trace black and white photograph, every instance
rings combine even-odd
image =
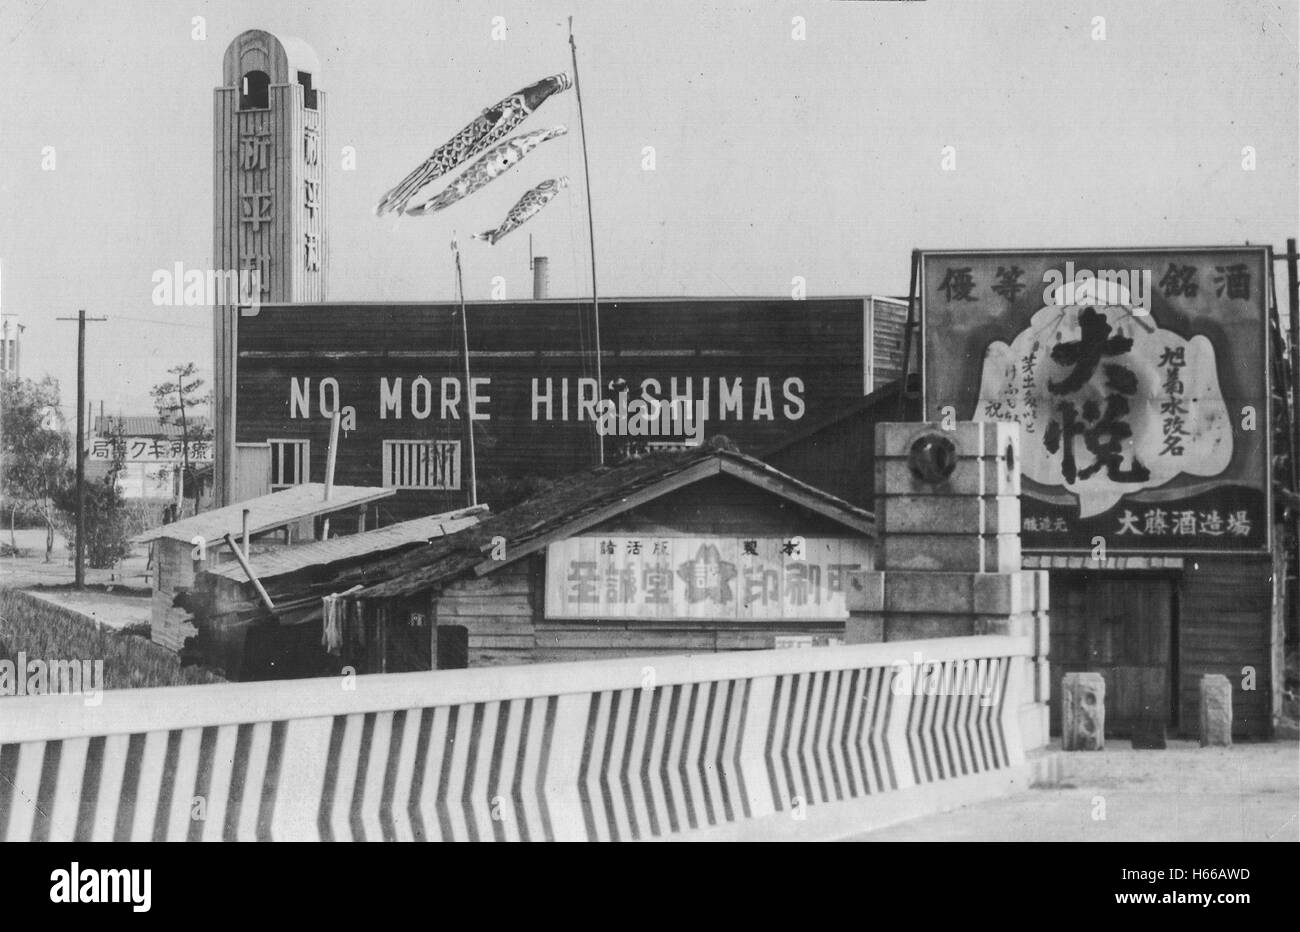
[[[233,866],[226,846],[155,847],[170,842],[867,842],[967,864],[1011,854],[1027,883],[1047,883],[1056,857],[1090,863],[1080,908],[1205,907],[1218,919],[1266,901],[1268,842],[1300,842],[1300,572],[1300,5],[1294,0],[713,0],[602,4],[591,0],[0,0],[0,842],[0,856],[36,870],[28,901],[158,915],[190,857]],[[372,856],[306,846],[309,863],[365,870]],[[258,844],[246,851],[260,883],[282,854]]]

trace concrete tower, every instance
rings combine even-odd
[[[320,71],[315,52],[301,40],[277,37],[262,30],[248,30],[234,39],[225,51],[222,84],[214,90],[214,265],[220,270],[257,270],[261,279],[260,302],[306,302],[326,299],[324,156],[325,95],[317,86]],[[220,306],[215,310],[214,359],[215,504],[220,505],[241,499],[240,488],[256,488],[260,479],[240,475],[240,457],[235,444],[237,357],[237,329],[242,311],[234,306]]]

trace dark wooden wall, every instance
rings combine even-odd
[[[580,660],[730,650],[770,649],[777,635],[820,635],[843,638],[843,621],[720,622],[716,621],[668,622],[649,620],[590,621],[545,619],[545,555],[538,554],[481,578],[456,581],[430,597],[430,613],[439,625],[464,625],[469,631],[469,666]],[[732,477],[720,476],[691,485],[589,529],[591,534],[663,533],[675,535],[855,536],[851,530]]]
[[[853,534],[837,522],[809,511],[740,479],[726,475],[720,475],[698,482],[621,514],[588,530],[588,534],[662,534],[668,536],[698,536],[717,535],[741,537],[783,537],[798,534],[806,536],[840,537]]]
[[[1196,737],[1199,726],[1199,681],[1203,674],[1224,674],[1233,686],[1234,736],[1260,738],[1272,735],[1272,694],[1274,690],[1272,635],[1273,626],[1271,564],[1259,558],[1200,557],[1187,559],[1179,590],[1179,698],[1182,711],[1182,732]],[[1255,668],[1256,676],[1253,691],[1241,689],[1246,665]]]
[[[1140,714],[1168,710],[1169,734],[1194,739],[1199,737],[1199,682],[1204,674],[1223,674],[1233,686],[1234,736],[1257,739],[1271,737],[1276,670],[1271,564],[1257,557],[1186,557],[1183,572],[1155,573],[1136,571],[1101,572],[1051,571],[1050,610],[1053,733],[1059,733],[1059,682],[1065,672],[1100,672],[1107,678],[1107,735],[1127,737]],[[1243,689],[1246,666],[1254,669],[1253,689]]]
[[[782,472],[839,497],[860,508],[874,510],[875,425],[880,422],[915,421],[920,417],[920,401],[913,399],[907,401],[900,416],[898,391],[896,382],[866,398],[857,400],[819,425],[811,425],[803,436],[759,454],[763,460]]]
[[[439,418],[439,388],[443,377],[463,379],[459,322],[448,305],[331,305],[268,307],[239,321],[238,441],[263,442],[272,438],[311,439],[311,478],[322,481],[329,423],[319,410],[319,379],[337,378],[342,405],[356,407],[357,428],[341,439],[335,480],[344,484],[380,484],[382,440],[431,439],[465,441],[463,400],[460,420]],[[717,413],[719,378],[744,380],[743,418],[709,419],[703,436],[726,435],[748,452],[768,447],[799,426],[826,417],[838,407],[862,397],[864,354],[863,299],[786,301],[747,300],[612,301],[601,306],[604,382],[622,378],[635,387],[647,376],[660,380],[665,398],[675,377],[682,391],[690,377],[696,399],[703,396],[702,380],[710,379],[710,410]],[[564,474],[594,465],[597,451],[593,422],[576,420],[577,379],[595,376],[588,322],[590,307],[570,302],[480,302],[468,308],[472,378],[490,377],[488,420],[475,422],[479,477]],[[385,508],[392,519],[457,507],[466,502],[466,492],[400,492]],[[380,378],[402,378],[403,417],[380,419]],[[532,420],[532,379],[553,379],[554,420]],[[427,419],[415,419],[410,412],[410,384],[421,376],[433,383],[434,411]],[[290,379],[310,378],[311,418],[290,418]],[[755,418],[753,408],[759,377],[770,378],[775,419]],[[802,379],[804,407],[797,418],[786,418],[785,379]],[[569,420],[562,419],[560,379],[570,380]],[[468,462],[462,445],[462,476],[468,477]],[[605,448],[611,455],[617,441],[610,437]]]

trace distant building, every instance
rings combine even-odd
[[[118,476],[118,485],[126,498],[138,500],[177,501],[181,496],[181,473],[187,458],[181,425],[164,423],[155,416],[100,416],[95,418],[92,433],[87,442],[87,475],[93,478],[105,476],[113,461],[113,437],[120,437],[125,466]],[[188,444],[188,462],[192,473],[186,477],[184,497],[191,500],[211,492],[212,441],[191,439]],[[188,430],[191,436],[207,436],[208,424],[206,418],[196,417],[188,420]]]

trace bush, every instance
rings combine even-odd
[[[86,482],[84,495],[85,513],[85,552],[88,565],[93,568],[110,568],[131,554],[131,516],[121,491],[117,486],[112,474],[105,480]],[[57,528],[69,542],[69,548],[75,548],[76,512],[77,503],[75,489],[63,490],[56,500],[57,513],[55,523]]]
[[[1,499],[0,504],[0,515],[3,521],[3,526],[6,531],[11,527],[18,529],[46,528],[46,523],[43,510],[39,502],[27,500],[19,500]]]

